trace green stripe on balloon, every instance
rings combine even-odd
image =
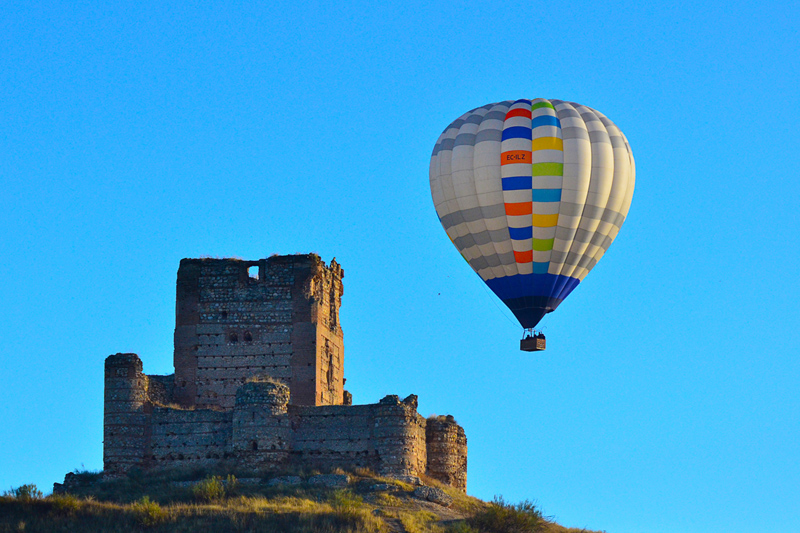
[[[553,109],[555,109],[553,105],[550,102],[544,101],[531,105],[531,111],[541,108],[545,107]]]
[[[556,163],[544,162],[542,163],[536,163],[532,164],[532,176],[563,176],[563,163]]]

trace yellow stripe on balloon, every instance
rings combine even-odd
[[[553,137],[540,137],[532,140],[532,151],[543,150],[558,150],[563,151],[563,142],[561,138]]]
[[[532,225],[536,227],[553,227],[557,225],[558,218],[558,214],[533,214],[532,217],[533,223]]]

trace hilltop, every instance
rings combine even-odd
[[[59,493],[44,497],[31,485],[13,489],[0,498],[0,532],[53,532],[66,531],[129,532],[267,531],[321,533],[516,533],[531,532],[554,533],[593,533],[586,530],[561,527],[529,502],[512,505],[499,498],[492,502],[484,502],[428,477],[385,478],[363,469],[347,472],[338,469],[332,473],[306,472],[285,473],[264,478],[236,478],[233,474],[212,476],[202,472],[162,473],[156,476],[140,474],[125,479],[103,482],[100,474],[86,472],[68,475],[67,486],[56,486]]]

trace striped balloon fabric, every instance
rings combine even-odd
[[[522,99],[486,105],[464,114],[446,128],[435,145],[430,164],[430,185],[436,211],[446,232],[463,257],[486,283],[512,311],[524,328],[532,328],[567,297],[597,263],[618,234],[630,207],[635,181],[635,164],[630,147],[623,133],[601,113],[576,103],[542,99]]]

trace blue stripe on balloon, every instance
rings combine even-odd
[[[528,226],[530,227],[518,228],[509,227],[510,238],[514,240],[523,240],[532,238],[532,226]]]
[[[529,105],[531,105],[531,100],[525,99],[519,99],[515,101],[514,104],[523,103]]]
[[[554,292],[559,299],[565,299],[574,289],[577,285],[577,283],[571,283],[570,281],[576,278],[567,278],[556,284],[554,288]]]
[[[531,140],[532,136],[531,128],[526,127],[522,126],[515,126],[503,129],[501,141],[509,139],[514,139],[519,138]]]
[[[508,177],[502,178],[502,188],[507,191],[512,190],[530,190],[532,186],[532,176],[515,176],[513,177]]]
[[[506,300],[531,296],[540,296],[563,299],[580,283],[579,279],[566,276],[550,274],[518,274],[491,279],[485,282],[493,292],[502,300]]]
[[[547,274],[549,266],[549,262],[533,262],[533,274]]]
[[[533,189],[532,192],[532,202],[556,202],[561,200],[561,189]]]
[[[560,128],[561,126],[559,119],[557,117],[546,115],[542,115],[532,119],[532,123],[531,128],[535,128],[541,126],[555,126]]]

